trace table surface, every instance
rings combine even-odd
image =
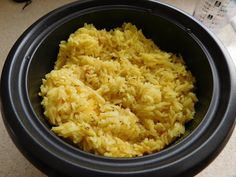
[[[0,69],[2,70],[3,65],[7,55],[17,38],[34,22],[42,16],[54,9],[68,3],[73,2],[73,0],[33,0],[32,3],[23,10],[24,3],[16,3],[11,0],[1,0],[0,5]],[[45,175],[28,162],[13,144],[4,126],[2,119],[0,117],[0,177],[45,177]],[[213,162],[195,177],[236,177],[236,129],[235,129],[229,141],[223,150]],[[217,34],[230,53],[234,61],[236,61],[236,34],[230,25],[227,25]],[[181,9],[191,14],[193,11],[195,6],[196,0],[160,0],[163,2],[168,3]]]

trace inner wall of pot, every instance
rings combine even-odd
[[[186,124],[186,134],[179,139],[182,139],[192,132],[200,123],[207,111],[211,100],[213,88],[213,83],[212,72],[206,55],[200,46],[193,37],[194,33],[190,35],[184,28],[177,26],[172,20],[171,22],[157,15],[154,15],[150,13],[127,9],[114,9],[112,10],[106,10],[97,12],[95,11],[87,13],[75,15],[65,22],[50,31],[37,48],[31,60],[29,68],[27,81],[28,85],[29,97],[33,108],[36,114],[43,124],[49,128],[50,127],[45,120],[43,113],[43,109],[40,103],[41,99],[38,95],[40,86],[42,83],[42,78],[53,69],[54,64],[56,60],[60,41],[68,39],[69,35],[74,32],[77,28],[82,27],[84,23],[93,24],[99,29],[103,29],[105,28],[108,30],[112,28],[121,26],[125,22],[130,22],[137,26],[137,28],[141,29],[146,37],[152,39],[162,50],[179,54],[183,56],[188,68],[196,78],[196,92],[199,100],[196,106],[196,113],[193,120]]]

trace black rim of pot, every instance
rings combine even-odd
[[[106,176],[141,176],[150,175],[154,176],[158,173],[159,176],[179,176],[177,175],[191,176],[197,173],[214,159],[224,146],[228,140],[235,125],[235,117],[236,109],[234,108],[236,95],[235,71],[234,65],[227,52],[219,41],[214,35],[195,20],[187,14],[177,9],[158,2],[141,0],[139,1],[125,0],[115,1],[110,5],[111,1],[107,0],[84,0],[69,4],[53,11],[40,19],[29,28],[17,41],[9,53],[2,72],[1,83],[1,103],[4,122],[9,133],[17,146],[30,161],[42,170],[48,174],[57,172],[75,176],[79,173],[85,176],[93,176],[95,171],[97,175]],[[98,156],[84,152],[67,144],[54,135],[37,119],[30,102],[27,90],[27,74],[32,56],[40,42],[50,30],[72,17],[74,13],[90,11],[94,9],[119,8],[134,8],[151,13],[155,14],[155,7],[157,5],[168,11],[176,17],[171,16],[171,20],[180,21],[179,25],[191,23],[198,34],[194,33],[202,46],[209,58],[212,71],[214,84],[212,100],[208,111],[201,123],[190,135],[180,142],[158,153],[142,157],[118,159]],[[212,118],[217,116],[222,118],[220,122],[214,122]],[[226,59],[220,62],[217,58],[219,55]],[[209,41],[203,44],[202,40]],[[190,29],[183,25],[183,28]],[[225,62],[224,66],[221,62]]]

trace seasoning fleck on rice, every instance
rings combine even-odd
[[[157,47],[152,40],[145,38],[142,32],[130,23],[124,23],[121,27],[108,31],[104,29],[98,31],[92,24],[86,24],[74,33],[70,35],[69,40],[60,42],[60,48],[57,60],[54,69],[44,78],[39,95],[43,97],[42,104],[45,111],[44,113],[47,119],[52,126],[52,131],[57,135],[72,142],[77,146],[85,151],[101,155],[113,157],[130,157],[141,156],[162,150],[164,148],[185,132],[185,123],[192,119],[195,113],[194,105],[197,101],[196,95],[193,93],[195,80],[191,73],[187,70],[182,57],[171,53],[164,52]]]

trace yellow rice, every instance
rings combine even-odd
[[[159,49],[152,40],[145,38],[142,32],[130,23],[124,23],[121,27],[108,31],[104,29],[98,30],[91,24],[86,24],[70,35],[68,41],[61,41],[58,57],[53,70],[45,76],[39,95],[43,97],[42,104],[45,111],[44,113],[47,119],[52,126],[52,131],[57,135],[65,139],[69,140],[84,151],[106,156],[115,157],[130,157],[141,156],[162,150],[165,147],[185,132],[185,123],[192,119],[195,113],[194,105],[197,101],[196,95],[193,93],[195,80],[191,73],[187,69],[181,56],[166,52]]]

